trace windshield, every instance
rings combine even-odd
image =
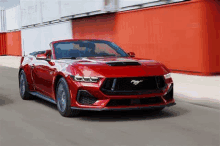
[[[87,41],[79,41],[63,42],[55,43],[54,46],[56,59],[69,58],[86,57],[105,57],[109,56],[120,57],[128,57],[128,55],[119,47],[115,44],[111,42],[107,41],[99,40],[91,40]]]

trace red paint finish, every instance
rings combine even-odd
[[[12,32],[6,33],[7,42],[6,46],[7,50],[7,55],[17,56],[21,56],[22,55],[21,46],[21,31],[15,31],[17,32]]]
[[[0,33],[0,55],[6,55],[6,33]]]
[[[71,104],[72,107],[85,108],[97,108],[101,109],[106,108],[119,108],[144,107],[166,105],[176,102],[174,99],[170,100],[165,100],[164,97],[169,90],[170,85],[174,82],[171,78],[166,80],[166,86],[162,89],[157,89],[158,91],[151,92],[132,95],[133,94],[121,95],[120,94],[114,95],[108,95],[103,92],[101,88],[107,78],[137,77],[159,76],[163,76],[170,72],[164,65],[153,60],[145,60],[132,57],[89,57],[85,59],[77,59],[45,60],[38,60],[33,56],[26,56],[22,61],[20,69],[24,70],[27,77],[27,81],[31,87],[29,91],[35,91],[47,96],[56,101],[55,86],[56,88],[56,79],[61,76],[67,81],[68,86],[70,94]],[[143,98],[154,97],[157,96],[161,98],[163,102],[152,104],[146,104],[140,105],[140,104],[129,106],[124,106],[106,107],[107,103],[112,99],[120,99]],[[90,105],[84,105],[77,102],[76,97],[79,90],[85,90],[98,99],[94,104]],[[99,81],[96,83],[92,83],[75,81],[71,76],[100,77]],[[129,61],[127,60],[138,62],[141,64],[137,66],[110,66],[105,63],[114,61],[117,62]],[[47,52],[46,56],[51,53],[51,51],[45,51]],[[52,42],[52,47],[55,42]],[[53,58],[57,58],[54,55]],[[55,52],[54,47],[53,52]]]
[[[136,56],[141,58],[154,59],[160,61],[173,71],[177,71],[207,75],[220,73],[220,51],[219,47],[220,37],[220,6],[219,1],[201,0],[190,0],[192,1],[171,4],[169,5],[159,6],[137,10],[117,13],[77,19],[73,21],[73,38],[75,39],[90,38],[111,40],[128,52],[135,52]]]

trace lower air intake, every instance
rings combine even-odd
[[[93,96],[87,91],[85,90],[79,90],[77,98],[77,102],[80,104],[85,105],[91,105],[93,104],[98,100]]]
[[[172,101],[173,99],[173,84],[172,84],[169,89],[168,92],[164,97],[164,99],[168,101]]]
[[[148,98],[134,99],[111,99],[107,105],[107,106],[111,107],[109,106],[125,106],[140,105],[151,105],[156,104],[163,103],[163,101],[161,97],[152,97]]]

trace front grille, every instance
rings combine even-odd
[[[91,105],[93,104],[98,100],[94,97],[89,93],[88,92],[88,91],[83,90],[79,90],[77,97],[77,102],[83,105]]]
[[[166,86],[166,84],[163,76],[156,76],[156,78],[155,76],[158,88],[162,88]]]
[[[115,91],[119,91],[134,90],[152,90],[157,89],[157,84],[155,78],[156,77],[148,77],[146,78],[121,78],[117,79],[116,85],[115,87]]]
[[[111,90],[113,83],[114,79],[112,78],[108,78],[110,79],[106,79],[103,86],[103,89],[110,90]]]
[[[133,93],[137,94],[141,93],[138,91],[140,91],[143,93],[148,93],[152,92],[152,91],[156,93],[158,90],[164,88],[166,85],[165,81],[163,76],[153,76],[151,77],[135,77],[117,78],[107,78],[103,84],[102,88],[101,88],[104,93],[107,94],[115,94],[122,95],[126,92],[129,94],[133,94]]]
[[[125,106],[140,105],[149,105],[163,103],[163,99],[162,101],[161,97],[151,97],[149,98],[132,99],[111,99],[107,105],[108,107],[113,106]]]

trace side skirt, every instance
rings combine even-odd
[[[52,103],[55,104],[56,104],[55,100],[54,100],[49,97],[42,94],[38,92],[29,92],[30,94],[38,97],[42,99]]]

